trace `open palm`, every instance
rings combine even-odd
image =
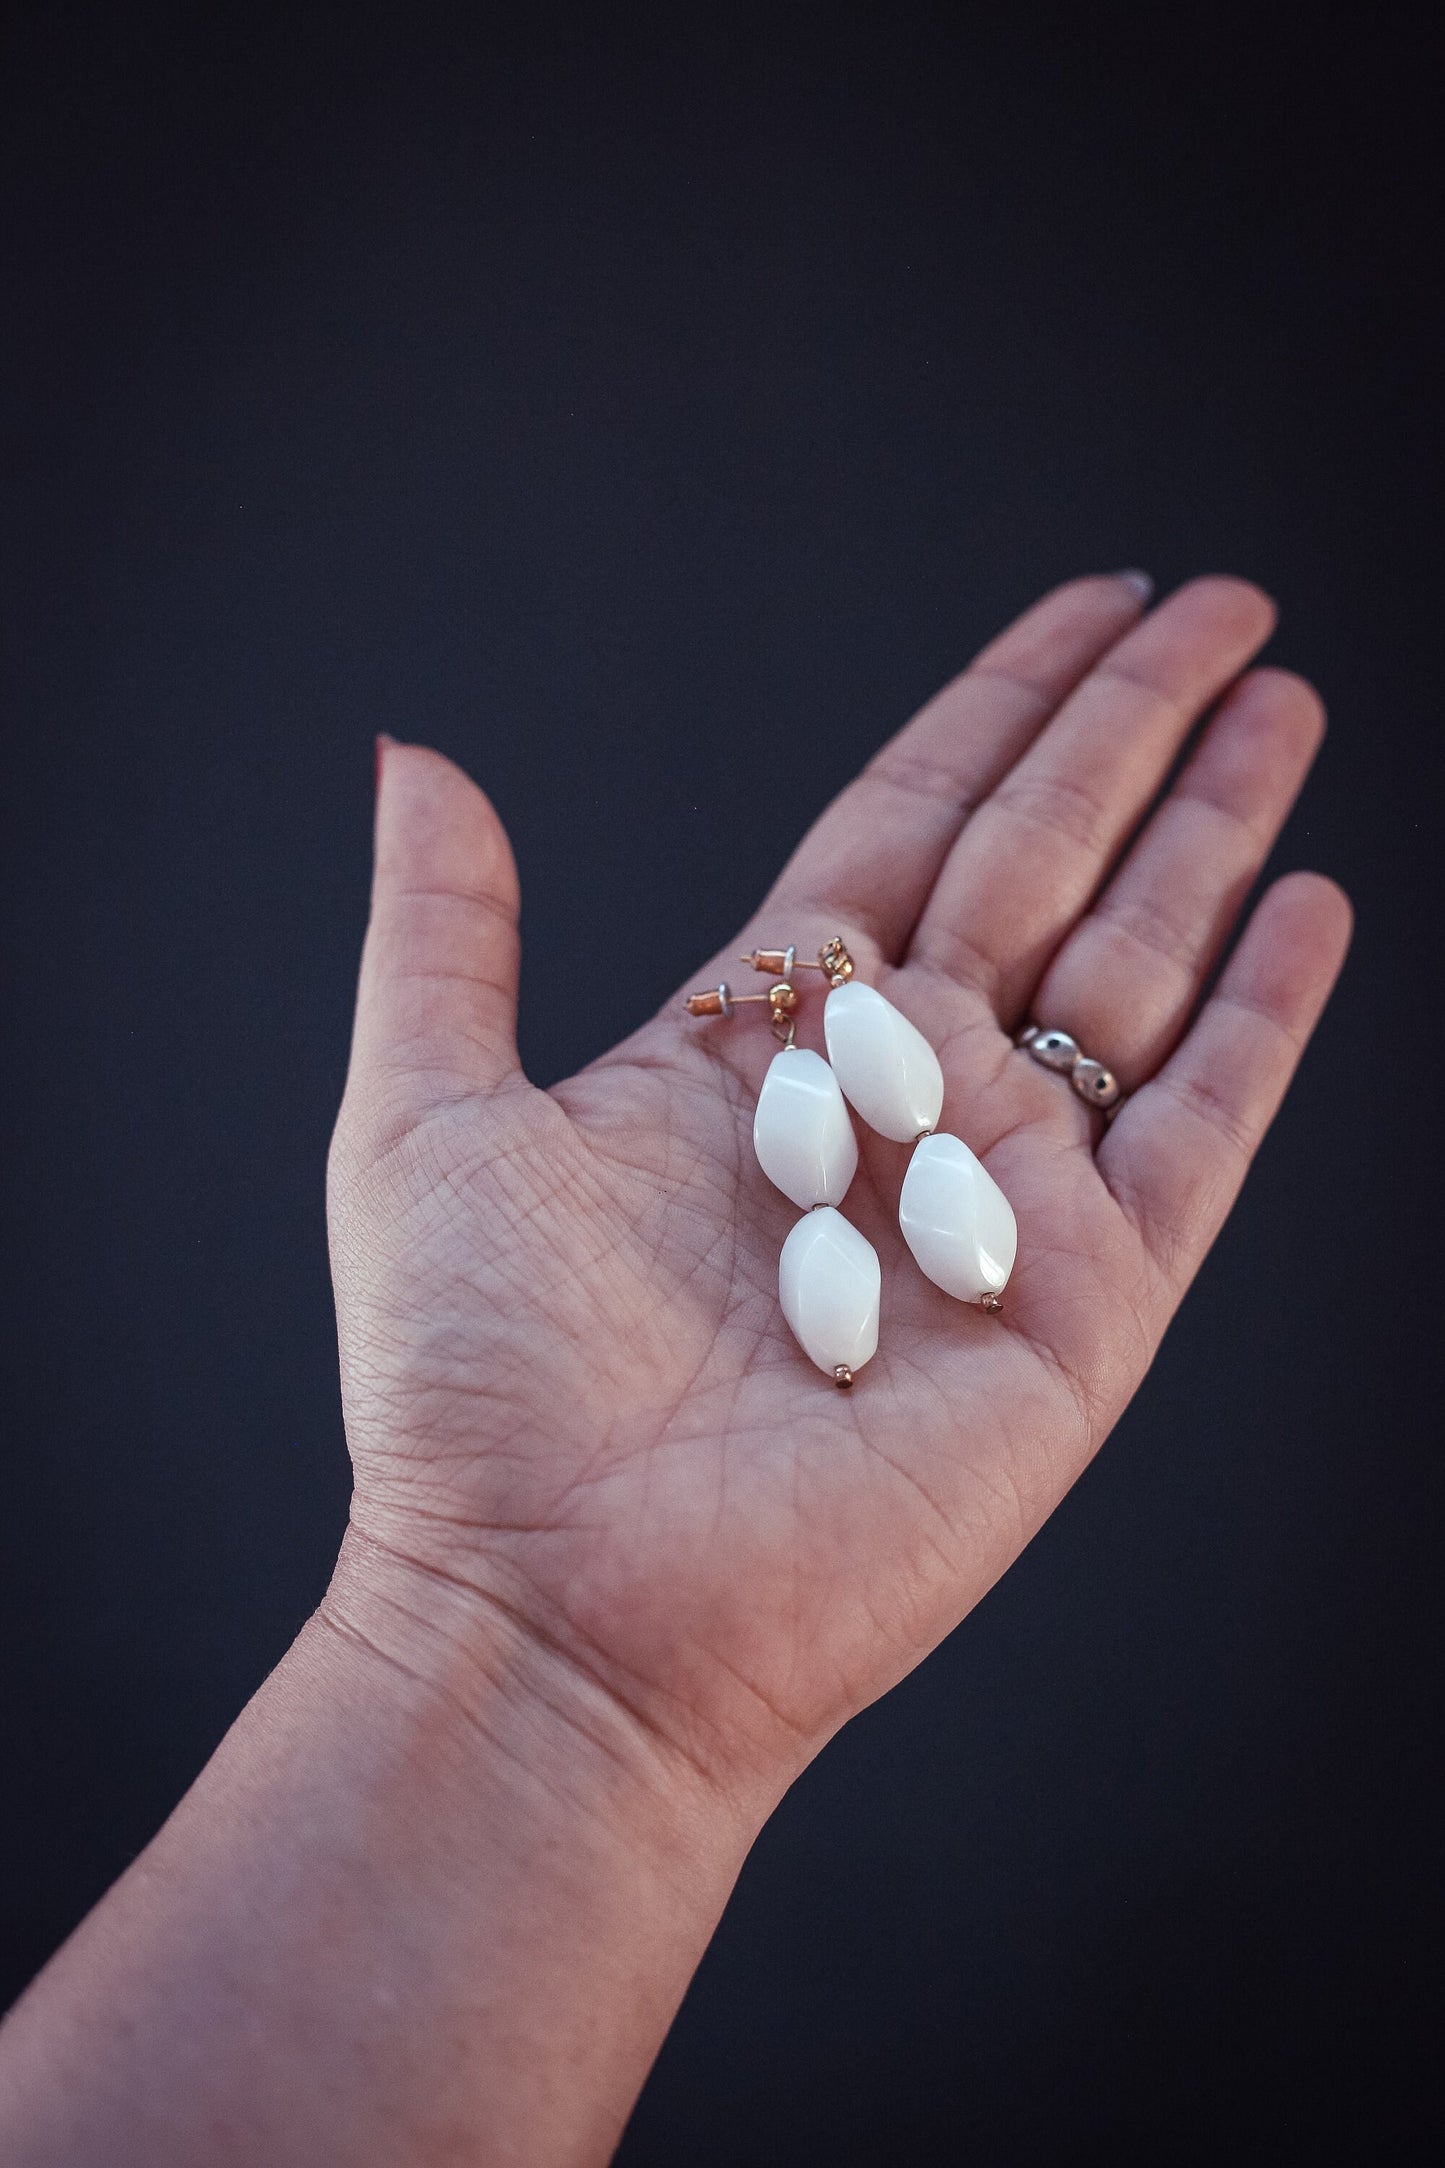
[[[1246,667],[1274,625],[1268,598],[1236,579],[1196,580],[1147,616],[1127,579],[1075,581],[1030,610],[894,739],[819,820],[728,957],[700,963],[697,985],[737,971],[735,949],[845,939],[858,967],[938,1047],[947,1085],[942,1122],[976,1149],[1016,1210],[1019,1258],[998,1318],[950,1299],[921,1277],[897,1231],[906,1149],[860,1131],[860,1166],[844,1208],[878,1250],[884,1271],[880,1349],[851,1394],[838,1394],[798,1350],[778,1310],[777,1258],[797,1212],[765,1181],[751,1148],[752,1109],[774,1045],[757,1010],[697,1023],[676,1003],[610,1054],[547,1094],[522,1078],[515,1047],[517,889],[509,848],[490,804],[452,764],[422,747],[388,746],[381,761],[375,882],[350,1075],[332,1155],[330,1203],[346,1419],[356,1472],[352,1568],[391,1606],[483,1650],[503,1646],[584,1724],[625,1724],[720,1780],[780,1788],[840,1723],[902,1675],[976,1602],[1059,1501],[1124,1407],[1229,1207],[1327,994],[1348,940],[1348,904],[1328,880],[1296,874],[1267,892],[1207,1001],[1200,998],[1320,740],[1320,702],[1297,677]],[[1013,1044],[1029,1017],[1067,1030],[1118,1074],[1127,1096],[1111,1126]],[[799,1041],[821,1043],[822,983],[802,981]],[[1194,750],[1161,798],[1182,746],[1206,713]]]

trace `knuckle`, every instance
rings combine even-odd
[[[1199,963],[1200,943],[1196,929],[1166,912],[1159,903],[1105,899],[1096,910],[1095,919],[1107,943],[1143,950],[1150,959],[1167,964],[1174,969],[1192,975]]]
[[[1205,1077],[1182,1073],[1160,1080],[1176,1101],[1190,1116],[1202,1122],[1245,1163],[1252,1159],[1255,1141],[1252,1127],[1228,1098]]]
[[[1100,848],[1111,826],[1109,808],[1099,792],[1082,781],[1061,775],[1027,776],[1017,772],[996,791],[993,803],[1013,821],[1041,830],[1089,853]]]

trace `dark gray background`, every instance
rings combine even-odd
[[[367,882],[373,731],[429,738],[481,778],[512,827],[526,891],[523,1054],[541,1082],[565,1073],[643,1015],[742,919],[803,823],[884,734],[1039,589],[1079,569],[1241,570],[1283,602],[1275,655],[1323,687],[1334,732],[1277,860],[1332,870],[1362,913],[1348,976],[1250,1188],[1139,1400],[1096,1465],[1005,1583],[918,1674],[831,1747],[766,1831],[623,2146],[626,2164],[1222,2159],[1340,2141],[1369,2155],[1426,2096],[1415,2059],[1427,1836],[1431,1420],[1440,1310],[1429,1166],[1438,1129],[1438,468],[1432,464],[1430,57],[1376,15],[1307,36],[1186,9],[1135,17],[903,8],[339,13],[29,9],[9,56],[5,560],[6,1336],[3,1982],[12,1994],[147,1838],[324,1588],[348,1497],[322,1220],[323,1154],[340,1087]],[[578,949],[612,960],[579,984]]]

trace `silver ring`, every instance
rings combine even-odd
[[[1089,1104],[1101,1110],[1112,1109],[1120,1099],[1121,1089],[1116,1076],[1100,1063],[1085,1056],[1072,1036],[1060,1030],[1029,1025],[1016,1042],[1042,1065],[1067,1077],[1075,1092]]]

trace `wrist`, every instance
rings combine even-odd
[[[330,1588],[307,1634],[330,1643],[326,1661],[346,1676],[366,1707],[378,1710],[427,1762],[434,1782],[458,1781],[471,1805],[494,1798],[548,1819],[572,1817],[654,1850],[662,1862],[674,1855],[690,1868],[714,1857],[730,1864],[729,1881],[776,1801],[728,1786],[708,1766],[692,1759],[571,1652],[548,1641],[531,1621],[502,1599],[382,1544],[353,1525],[348,1531]]]
[[[408,1841],[430,1857],[427,1904],[405,1900],[408,1925],[479,2012],[471,2029],[478,2096],[458,2117],[489,2158],[578,2163],[607,2160],[729,1895],[761,1820],[654,1734],[568,1656],[548,1648],[510,1611],[372,1544],[350,1532],[328,1596],[295,1653],[307,1667],[319,1666],[354,1709],[348,1724],[363,1742],[361,1789],[387,1795],[387,1817],[407,1823]]]
[[[507,2160],[522,2168],[597,2168],[607,2160],[730,1891],[753,1829],[699,1773],[671,1763],[625,1719],[500,1617],[485,1637],[470,1607],[449,1619],[445,1603],[398,1562],[364,1556],[349,1542],[326,1602],[246,1710],[157,1839],[27,1996],[8,2026],[5,2156],[166,2164],[208,2157],[220,2129],[235,2156],[297,2166],[386,2159],[391,2168],[427,2168],[441,2158]]]

